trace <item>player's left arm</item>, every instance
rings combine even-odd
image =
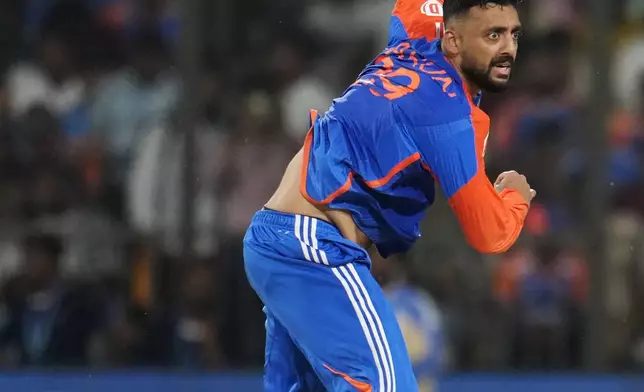
[[[472,121],[468,117],[443,124],[423,127],[414,130],[414,137],[423,159],[440,185],[458,219],[466,238],[473,248],[482,253],[501,253],[507,251],[516,241],[520,235],[530,203],[516,190],[506,189],[499,193],[487,177],[482,151],[477,149]]]

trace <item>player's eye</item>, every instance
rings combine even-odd
[[[492,31],[494,32],[488,32],[488,38],[492,40],[498,40],[500,38],[500,34],[497,32]]]
[[[512,34],[513,40],[519,40],[522,35],[522,32],[518,31]]]

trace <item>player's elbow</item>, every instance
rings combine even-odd
[[[516,230],[499,230],[497,231],[482,227],[478,230],[474,230],[466,231],[466,238],[470,245],[478,252],[484,254],[498,254],[507,252],[514,244],[517,240],[520,233],[520,227]]]
[[[516,238],[508,240],[502,241],[487,241],[481,242],[473,241],[469,241],[471,246],[478,252],[482,254],[499,254],[507,252],[514,244],[516,242]]]

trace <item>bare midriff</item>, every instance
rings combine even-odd
[[[288,166],[281,181],[279,186],[273,195],[265,205],[265,207],[276,211],[312,217],[325,221],[337,227],[344,238],[353,242],[366,249],[371,245],[371,242],[365,234],[358,228],[349,212],[343,210],[331,209],[323,205],[317,205],[310,202],[303,196],[300,190],[301,175],[303,160],[303,150],[300,150],[291,161]]]

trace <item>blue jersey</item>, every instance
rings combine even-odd
[[[478,106],[478,96],[470,95],[459,74],[441,52],[440,40],[400,38],[400,18],[394,15],[391,45],[366,67],[356,82],[334,101],[329,110],[322,117],[312,112],[310,129],[305,142],[301,186],[301,193],[312,203],[350,212],[356,224],[375,244],[383,256],[407,251],[420,235],[419,226],[426,210],[434,200],[436,182],[440,184],[457,216],[470,243],[479,251],[489,253],[505,251],[512,245],[520,233],[529,204],[515,191],[507,190],[498,195],[485,173],[483,158],[489,130],[489,118]]]

